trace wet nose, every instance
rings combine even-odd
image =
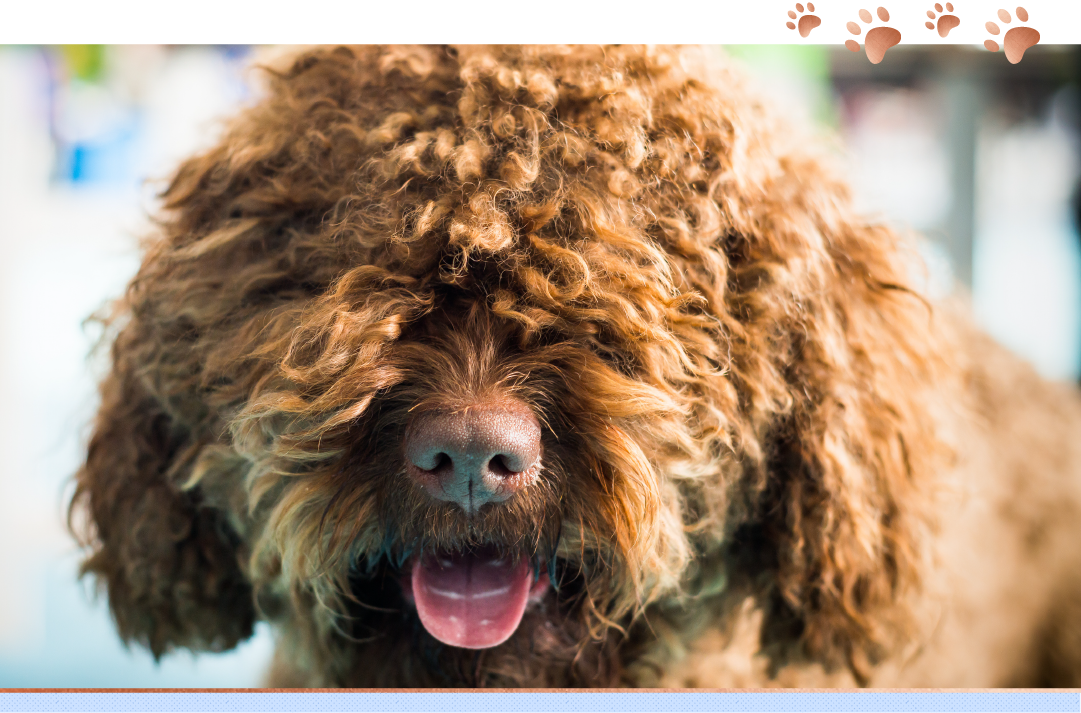
[[[478,405],[452,412],[436,412],[419,416],[407,430],[405,442],[406,467],[409,474],[428,494],[439,500],[458,504],[471,516],[487,503],[504,501],[534,481],[540,469],[541,447],[541,430],[537,420],[527,405],[514,401]]]

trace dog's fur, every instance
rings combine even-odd
[[[175,648],[225,650],[251,635],[255,620],[271,621],[278,640],[272,683],[293,686],[440,686],[1081,685],[1081,402],[1071,388],[1049,385],[971,326],[963,309],[928,302],[914,286],[916,260],[898,235],[853,213],[844,185],[747,93],[735,73],[694,50],[618,48],[364,48],[314,49],[270,75],[266,98],[236,118],[217,147],[182,164],[165,195],[166,210],[141,269],[113,314],[113,362],[72,510],[88,522],[86,570],[104,584],[121,636],[161,655]],[[511,396],[529,405],[543,426],[544,468],[536,484],[474,516],[429,496],[405,475],[401,439],[416,414]],[[483,544],[528,550],[557,583],[502,646],[476,652],[441,645],[425,631],[399,589],[398,572],[411,555]]]

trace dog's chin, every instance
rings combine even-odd
[[[542,599],[549,588],[548,575],[525,553],[509,553],[491,548],[476,548],[458,552],[430,552],[411,558],[401,570],[400,581],[404,598],[413,606],[422,625],[430,635],[444,644],[465,649],[485,649],[497,646],[511,637],[517,629],[527,608]]]

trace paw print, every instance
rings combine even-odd
[[[869,30],[865,38],[865,48],[868,59],[873,65],[881,62],[887,50],[901,42],[901,33],[895,29],[885,26],[879,26]],[[847,29],[854,35],[861,35],[862,29],[856,22],[847,22]],[[860,19],[866,24],[870,24],[873,19],[871,13],[865,9],[861,9],[859,13]],[[889,12],[883,7],[878,7],[876,11],[879,19],[883,22],[889,22]],[[845,42],[845,47],[854,52],[859,52],[859,43],[850,39]]]
[[[939,36],[943,38],[947,37],[949,32],[960,24],[960,20],[957,16],[950,14],[945,14],[938,17],[937,28]],[[941,4],[935,2],[934,11],[928,10],[926,14],[928,18],[933,21],[936,17],[936,13],[943,13],[943,8]],[[945,6],[945,11],[951,13],[955,10],[951,3],[947,2]],[[934,30],[936,26],[934,22],[924,22],[927,29]]]
[[[1005,55],[1010,63],[1015,64],[1020,62],[1025,51],[1039,42],[1040,36],[1038,31],[1030,27],[1013,27],[1006,32],[1003,42],[1005,49]],[[1005,24],[1011,23],[1010,12],[1000,8],[997,13],[1000,20]],[[1022,22],[1028,22],[1028,12],[1022,7],[1016,7],[1016,17]],[[996,36],[1001,32],[999,27],[996,23],[988,21],[985,26],[989,33]],[[989,51],[996,52],[1000,49],[996,40],[988,39],[983,44]]]
[[[818,27],[821,23],[820,18],[815,15],[809,14],[804,14],[804,6],[800,3],[795,4],[796,12],[788,11],[788,15],[792,20],[796,20],[798,11],[802,16],[798,20],[798,30],[801,37],[806,38],[814,28]],[[785,23],[788,29],[797,29],[797,23],[790,21]],[[805,10],[809,13],[814,12],[814,5],[808,2]]]

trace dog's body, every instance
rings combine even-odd
[[[1081,685],[1081,401],[1072,389],[1048,385],[973,328],[961,308],[929,304],[910,287],[912,261],[893,232],[858,219],[840,186],[749,98],[732,75],[683,50],[366,48],[310,51],[273,77],[269,98],[240,117],[217,148],[184,164],[166,194],[168,217],[117,314],[114,364],[74,503],[89,510],[92,552],[85,566],[105,583],[121,635],[162,653],[178,646],[219,651],[248,636],[257,617],[271,621],[279,639],[271,683],[282,686],[763,686],[767,685],[1008,686]]]
[[[969,333],[965,393],[954,402],[969,413],[953,422],[960,462],[939,480],[940,496],[933,510],[937,526],[932,547],[934,561],[923,571],[923,585],[911,604],[916,614],[915,634],[871,675],[867,684],[878,687],[983,687],[1078,686],[1081,657],[1081,618],[1077,533],[1081,447],[1074,435],[1081,421],[1081,406],[1071,384],[1051,385],[1038,378],[1028,366],[982,336]],[[734,647],[715,635],[707,637],[660,682],[666,686],[848,686],[857,683],[849,671],[825,672],[821,667],[794,665],[770,677],[767,659],[758,656],[761,614],[749,606],[743,617],[743,630]]]

